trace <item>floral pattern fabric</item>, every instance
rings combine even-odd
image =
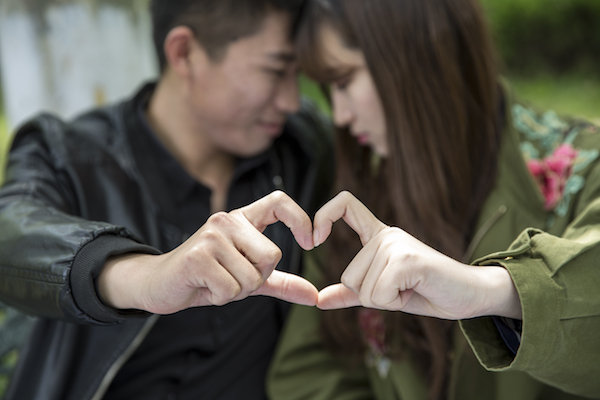
[[[599,156],[598,150],[575,149],[573,142],[580,132],[587,129],[598,130],[595,126],[584,123],[574,124],[560,118],[555,112],[549,111],[541,114],[516,103],[512,108],[513,125],[522,135],[521,148],[527,166],[543,196],[545,209],[550,213],[549,224],[551,224],[554,215],[565,216],[573,196],[583,188],[585,181],[579,173],[583,170]],[[382,311],[364,308],[359,310],[358,321],[367,349],[367,364],[376,368],[381,377],[387,376],[392,361],[387,357],[385,320]]]
[[[561,217],[566,215],[572,198],[583,188],[585,180],[579,173],[600,156],[597,150],[589,150],[577,149],[572,145],[578,134],[587,129],[597,130],[594,126],[583,122],[577,123],[560,118],[555,112],[551,111],[539,114],[532,110],[516,103],[512,108],[512,115],[514,127],[522,134],[521,150],[525,158],[529,170],[537,183],[544,198],[545,209],[553,215]]]
[[[383,314],[380,310],[365,308],[360,308],[358,315],[358,322],[365,342],[368,348],[366,359],[367,365],[374,367],[382,378],[386,377],[391,366],[391,361],[386,355],[387,351],[385,337],[386,328]]]

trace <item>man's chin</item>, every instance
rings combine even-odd
[[[252,146],[248,146],[240,149],[239,147],[236,151],[231,151],[231,153],[238,157],[243,158],[250,158],[261,154],[268,150],[273,144],[273,139],[261,145],[257,145],[254,142]]]

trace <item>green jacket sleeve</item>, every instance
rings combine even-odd
[[[366,369],[362,365],[353,369],[346,368],[338,359],[328,352],[321,340],[320,331],[320,313],[325,313],[315,308],[300,306],[293,306],[291,310],[267,378],[267,391],[270,399],[277,400],[353,400],[372,399],[373,395],[370,388]],[[318,274],[315,265],[309,262],[305,267],[305,277],[316,283]]]
[[[527,229],[515,240],[507,251],[493,254],[476,261],[480,265],[501,265],[508,270],[514,282],[522,304],[523,326],[520,346],[516,355],[510,353],[500,338],[490,318],[480,318],[461,322],[462,329],[481,364],[488,370],[497,371],[516,370],[525,372],[540,381],[570,393],[588,397],[597,397],[600,393],[600,364],[598,360],[600,350],[600,166],[596,165],[587,176],[587,182],[573,208],[572,221],[561,236],[555,236],[537,229]]]

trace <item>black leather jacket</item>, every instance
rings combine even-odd
[[[181,242],[181,236],[157,217],[157,206],[143,183],[132,155],[129,131],[136,111],[133,99],[113,106],[93,111],[67,123],[49,115],[41,115],[24,125],[16,135],[10,154],[5,184],[0,193],[0,301],[38,317],[28,344],[22,353],[6,397],[10,399],[79,400],[100,398],[119,369],[141,342],[156,320],[156,316],[119,312],[103,306],[96,294],[94,280],[102,266],[103,257],[130,252],[158,253],[174,247]],[[278,170],[265,175],[261,195],[280,188],[273,185],[273,174],[280,175],[283,189],[311,214],[328,197],[333,166],[329,131],[315,113],[304,111],[290,118],[284,133],[269,151]],[[294,245],[287,270],[299,273],[301,253]],[[274,242],[289,241],[291,236],[284,227],[270,230]]]

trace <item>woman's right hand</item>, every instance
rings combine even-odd
[[[403,312],[446,319],[463,319],[486,315],[495,315],[521,319],[520,300],[508,272],[503,267],[475,267],[461,263],[435,250],[398,228],[387,226],[377,219],[361,202],[348,192],[342,192],[319,210],[314,219],[314,244],[318,245],[324,242],[330,234],[334,222],[342,218],[359,236],[363,247],[346,269],[341,278],[341,283],[324,288],[319,294],[318,307],[322,309],[331,309],[358,306]]]

